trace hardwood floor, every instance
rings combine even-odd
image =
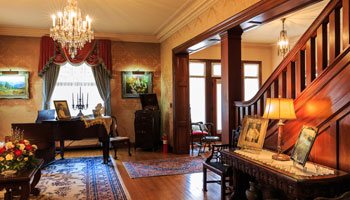
[[[160,152],[151,152],[143,151],[138,149],[136,152],[132,151],[132,155],[130,158],[127,153],[127,148],[118,150],[118,160],[116,160],[117,168],[130,195],[132,200],[185,200],[220,200],[220,185],[214,183],[208,184],[208,192],[202,192],[202,173],[198,173],[178,175],[164,176],[144,178],[131,179],[127,173],[122,163],[124,161],[136,161],[152,159],[156,159],[186,156],[186,155],[164,154]],[[96,156],[102,155],[102,150],[72,150],[65,152],[65,157]],[[211,178],[218,179],[219,177],[210,172],[207,177]],[[114,155],[112,149],[109,155]]]

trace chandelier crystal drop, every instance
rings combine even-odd
[[[287,54],[289,50],[289,42],[287,34],[287,31],[286,31],[284,26],[285,18],[280,19],[282,20],[282,29],[280,33],[280,35],[278,41],[278,55],[280,55],[285,56],[286,52]]]
[[[55,41],[59,42],[62,46],[62,48],[67,48],[69,54],[73,59],[77,54],[78,49],[82,49],[87,42],[91,42],[92,39],[94,39],[94,32],[92,29],[91,24],[92,20],[87,14],[84,21],[81,15],[81,10],[77,6],[77,0],[68,0],[68,5],[65,7],[63,12],[57,12],[57,14],[52,16],[52,26],[50,29],[50,37]]]

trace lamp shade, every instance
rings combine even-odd
[[[264,113],[263,118],[274,119],[296,119],[295,111],[294,108],[293,99],[281,98],[267,98],[266,103],[265,109]]]

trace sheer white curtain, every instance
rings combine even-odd
[[[71,116],[76,116],[80,110],[74,110],[72,107],[72,103],[73,97],[75,106],[77,102],[77,94],[79,94],[81,87],[81,91],[84,95],[84,104],[88,104],[87,110],[83,110],[84,115],[92,114],[92,109],[94,109],[97,104],[100,103],[103,105],[103,101],[98,91],[91,67],[84,63],[78,66],[74,66],[68,62],[61,66],[55,88],[52,95],[51,99],[51,103],[50,107],[54,108],[53,100],[67,100],[70,110]]]

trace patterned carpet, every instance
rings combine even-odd
[[[157,176],[174,175],[179,174],[194,173],[201,172],[202,168],[203,158],[199,157],[180,157],[178,158],[171,158],[155,160],[135,161],[127,162],[123,162],[123,164],[131,178],[137,178]]]
[[[62,199],[87,200],[93,199],[116,200],[125,200],[130,198],[127,191],[123,189],[123,184],[121,179],[119,179],[117,172],[116,172],[112,163],[106,165],[102,164],[102,157],[86,157],[82,158],[75,158],[59,160],[42,170],[42,176],[37,186],[41,191],[39,197],[31,197],[31,199],[50,200]]]

